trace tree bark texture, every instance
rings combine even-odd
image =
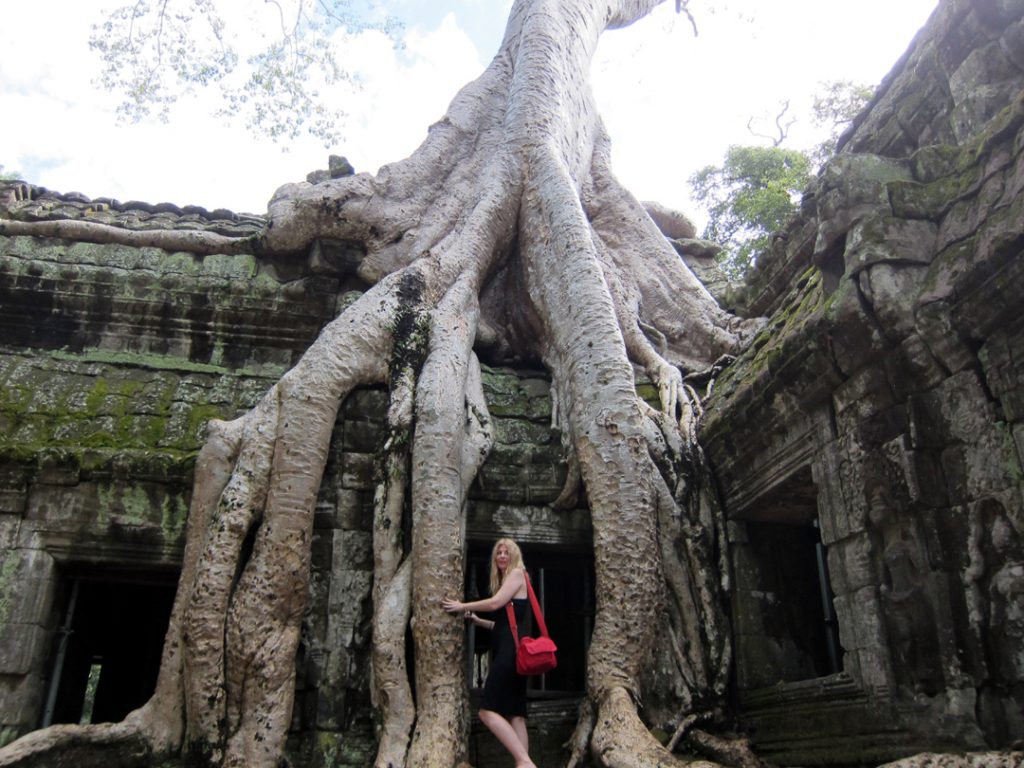
[[[338,407],[354,386],[387,382],[391,399],[374,516],[374,700],[382,719],[377,766],[453,767],[465,764],[468,715],[462,624],[440,610],[439,599],[462,592],[465,495],[491,444],[491,432],[475,353],[543,360],[551,375],[559,422],[593,518],[597,614],[588,661],[587,694],[569,760],[617,768],[676,764],[642,719],[643,671],[658,635],[675,661],[676,724],[699,708],[713,707],[723,689],[730,653],[721,602],[720,519],[710,490],[699,483],[700,460],[683,372],[701,369],[738,348],[758,325],[724,313],[675,253],[641,206],[610,173],[608,141],[589,86],[589,66],[601,33],[647,14],[661,0],[516,0],[501,47],[484,74],[461,90],[415,154],[378,172],[277,190],[260,247],[276,253],[301,252],[319,237],[362,242],[367,252],[357,271],[372,287],[325,329],[296,366],[247,414],[230,423],[214,422],[198,461],[183,569],[155,696],[122,724],[48,729],[0,750],[0,765],[26,765],[79,743],[130,744],[152,756],[182,752],[190,766],[277,767],[291,718],[297,643],[308,591],[313,512]],[[634,365],[644,369],[659,388],[662,411],[653,410],[635,393]],[[415,670],[406,669],[406,627],[411,625]],[[400,538],[405,514],[411,519],[411,542]]]

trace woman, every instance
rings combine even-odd
[[[517,625],[521,626],[529,605],[524,566],[520,549],[514,541],[504,538],[497,541],[492,551],[490,580],[491,598],[465,603],[445,598],[442,602],[443,608],[450,613],[461,613],[476,626],[492,630],[493,656],[485,685],[479,713],[480,719],[515,759],[515,768],[536,768],[528,753],[528,739],[526,725],[526,678],[517,674],[515,664],[516,649],[505,607],[508,603],[512,603]],[[495,611],[495,621],[489,621],[476,615],[476,611]]]

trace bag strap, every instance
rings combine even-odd
[[[524,573],[527,589],[533,612],[543,637],[549,637],[545,621],[537,598],[532,586],[528,572],[524,568]],[[510,627],[513,635],[515,645],[518,649],[519,642],[518,629],[511,599],[506,605],[506,611]]]

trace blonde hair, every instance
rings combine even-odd
[[[505,572],[506,575],[516,568],[525,568],[521,551],[519,547],[512,539],[502,538],[497,541],[492,550],[490,561],[490,587],[492,595],[498,593],[504,577],[495,562],[499,547],[506,546],[509,557],[509,562]]]

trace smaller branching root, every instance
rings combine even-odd
[[[375,765],[381,768],[403,765],[416,713],[406,663],[406,631],[411,611],[412,560],[404,557],[405,500],[408,483],[416,381],[427,353],[429,335],[426,315],[420,311],[418,285],[407,279],[403,285],[406,301],[398,308],[392,330],[393,343],[389,374],[390,393],[386,436],[380,452],[378,481],[375,495],[373,530],[374,572],[373,601],[374,606],[372,663],[373,667],[372,700],[379,713],[378,753]]]
[[[582,765],[586,765],[589,754],[589,745],[594,726],[594,714],[593,705],[589,697],[584,697],[580,703],[576,726],[570,738],[563,746],[571,753],[566,768],[576,768]]]
[[[131,723],[84,725],[59,725],[30,733],[4,748],[0,761],[2,768],[52,768],[56,766],[74,766],[78,768],[149,768],[153,754],[152,746],[144,730]]]
[[[693,751],[707,756],[723,764],[737,768],[767,768],[769,764],[765,762],[755,755],[750,746],[749,740],[745,738],[724,738],[698,728],[691,728],[684,737],[684,741]]]
[[[75,220],[36,221],[30,222],[7,219],[0,219],[0,236],[18,236],[49,237],[103,244],[119,244],[135,247],[155,247],[170,251],[182,251],[199,255],[255,253],[258,241],[253,236],[235,237],[199,230],[135,230],[94,222]]]

